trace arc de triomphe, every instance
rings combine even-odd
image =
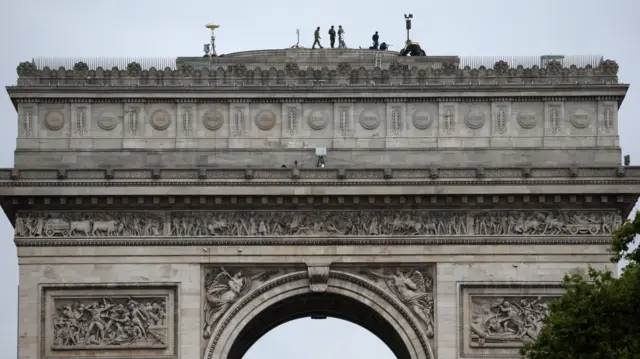
[[[0,170],[2,208],[14,226],[19,259],[19,359],[108,358],[240,359],[255,341],[277,325],[300,317],[327,316],[349,320],[375,333],[400,359],[517,358],[517,347],[537,336],[550,299],[560,294],[563,275],[608,265],[610,235],[632,208],[640,193],[640,168],[620,165],[617,113],[629,86],[618,82],[616,62],[599,58],[518,59],[481,60],[455,57],[400,57],[393,53],[364,50],[289,50],[250,51],[212,58],[182,58],[132,63],[110,58],[100,62],[36,60],[18,65],[18,84],[6,88],[19,114],[15,168]]]

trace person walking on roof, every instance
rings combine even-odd
[[[332,25],[328,32],[328,33],[330,37],[330,45],[332,49],[334,48],[336,36],[336,32],[333,25]]]
[[[322,45],[320,43],[320,27],[318,26],[314,33],[314,42],[312,48],[313,49],[315,49],[316,44],[318,45],[320,49],[323,49]]]

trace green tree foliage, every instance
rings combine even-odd
[[[637,211],[633,221],[628,220],[613,234],[612,255],[612,262],[616,263],[624,258],[629,262],[618,279],[609,271],[597,271],[590,268],[587,280],[580,275],[564,276],[565,295],[549,303],[550,314],[545,320],[545,324],[536,341],[525,345],[520,352],[525,359],[640,359],[640,247],[628,253],[630,246],[640,231],[640,211]]]

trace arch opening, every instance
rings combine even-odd
[[[249,349],[261,338],[271,330],[285,323],[298,319],[309,317],[327,317],[341,319],[355,324],[369,331],[381,340],[391,351],[397,359],[410,359],[411,355],[403,340],[393,326],[378,313],[363,303],[352,298],[333,293],[304,293],[287,298],[275,303],[264,309],[249,321],[240,332],[234,341],[229,351],[227,359],[242,359]]]

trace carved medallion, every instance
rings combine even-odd
[[[48,129],[53,131],[57,131],[63,128],[64,126],[64,116],[61,112],[57,111],[50,111],[45,115],[44,124]]]
[[[214,131],[219,130],[223,126],[224,122],[224,115],[219,111],[214,109],[210,109],[205,112],[203,116],[203,126],[209,130]]]
[[[583,129],[588,127],[591,121],[589,115],[586,111],[580,110],[578,110],[571,116],[570,121],[574,127],[579,129]]]
[[[535,127],[537,123],[537,121],[536,114],[532,112],[521,112],[517,115],[516,119],[518,123],[522,128],[527,129],[531,129]]]
[[[165,130],[171,125],[171,116],[166,110],[160,109],[153,112],[150,119],[150,123],[153,128],[160,131]]]
[[[307,117],[307,122],[310,127],[315,130],[321,130],[327,127],[328,123],[328,120],[324,113],[323,113],[319,111],[314,111]]]
[[[485,123],[485,117],[482,113],[478,112],[470,112],[465,118],[465,124],[471,129],[479,129],[483,127]]]
[[[413,124],[416,129],[423,130],[428,129],[431,125],[433,120],[427,111],[421,110],[419,110],[414,113],[412,121]]]
[[[360,117],[359,122],[362,127],[367,130],[374,130],[380,125],[381,121],[377,113],[373,111],[369,110],[366,110],[361,113]]]
[[[276,122],[276,115],[272,111],[268,110],[262,110],[256,115],[255,119],[255,123],[258,128],[262,130],[270,130],[275,126]]]

